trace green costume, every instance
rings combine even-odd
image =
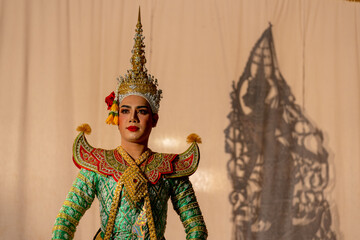
[[[121,189],[115,216],[114,226],[112,230],[110,239],[154,239],[150,235],[151,229],[149,222],[153,221],[155,227],[156,239],[164,239],[165,228],[167,215],[167,202],[170,197],[174,208],[178,214],[185,228],[187,239],[207,239],[207,230],[191,184],[188,178],[197,168],[199,160],[198,146],[195,141],[184,154],[168,154],[154,153],[149,150],[145,152],[135,161],[131,160],[125,151],[120,147],[114,150],[105,150],[91,147],[86,140],[82,131],[75,141],[73,151],[74,163],[81,169],[57,217],[53,230],[52,239],[73,239],[77,224],[96,196],[99,200],[100,204],[101,230],[100,234],[103,239],[111,213],[111,209],[117,186]],[[128,161],[134,161],[140,173],[134,175],[132,169],[128,175],[131,165]],[[146,196],[150,199],[151,213],[146,210]],[[145,185],[144,191],[141,190],[142,177]],[[139,199],[135,198],[140,195]]]

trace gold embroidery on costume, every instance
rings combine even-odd
[[[76,228],[76,226],[70,223],[69,224],[69,220],[63,218],[58,215],[57,218],[58,219],[57,224],[58,225],[66,226],[71,232],[75,232]]]
[[[113,229],[117,212],[118,208],[119,201],[123,183],[122,183],[121,179],[117,184],[117,187],[116,187],[114,196],[110,211],[109,218],[106,229],[104,240],[109,240],[112,234]]]
[[[188,204],[178,209],[180,210],[178,210],[180,213],[186,211],[190,209],[194,209],[193,208],[195,209],[199,207],[198,203],[197,202],[193,202],[193,203]]]
[[[88,179],[83,175],[80,173],[78,174],[78,178],[84,182],[92,189],[94,188],[94,186],[89,179]]]
[[[197,227],[193,227],[189,232],[188,230],[188,234],[192,233],[193,232],[199,232],[199,231],[207,233],[207,230],[205,226],[195,226]]]
[[[173,173],[169,175],[166,175],[166,177],[171,178],[176,178],[180,177],[189,176],[195,172],[198,166],[200,157],[199,148],[197,143],[193,142],[187,150],[181,154],[179,154],[177,158],[173,161]]]
[[[91,203],[93,200],[93,198],[89,197],[86,193],[79,189],[73,186],[72,188],[71,186],[70,192],[72,192],[78,195],[82,198],[87,202],[87,204]]]
[[[131,207],[135,208],[137,203],[142,199],[144,199],[144,206],[146,217],[148,220],[149,232],[151,240],[157,240],[154,221],[152,213],[149,195],[147,187],[147,181],[138,165],[139,165],[145,161],[152,152],[149,150],[145,151],[139,158],[134,161],[120,145],[117,149],[124,159],[130,165],[125,171],[118,182],[112,204],[108,222],[105,235],[104,240],[109,240],[112,234],[113,229],[116,215],[117,213],[121,190],[123,185],[125,186],[125,196]]]
[[[105,162],[106,162],[113,168],[122,173],[126,168],[125,162],[121,161],[121,155],[117,152],[119,151],[113,150],[104,150]]]
[[[73,148],[73,159],[77,167],[87,169],[103,175],[111,175],[117,182],[121,176],[129,165],[123,158],[117,149],[111,150],[106,150],[92,147],[87,141],[83,132],[80,132],[75,140]],[[160,178],[162,174],[167,178],[175,178],[189,176],[194,173],[198,166],[200,156],[198,146],[196,142],[193,142],[189,148],[183,154],[175,154],[153,153],[149,158],[145,169],[142,169],[149,182],[155,184]]]
[[[62,212],[60,212],[57,217],[62,218],[67,220],[75,226],[79,225],[78,224],[78,221],[70,215],[66,213]]]
[[[61,225],[57,225],[53,227],[52,231],[60,230],[65,232],[70,236],[68,237],[72,239],[73,238],[73,234],[74,234],[70,229],[65,226]]]
[[[145,178],[143,174],[138,167],[135,167],[129,166],[122,176],[124,184],[126,191],[125,196],[132,207],[133,208],[135,208],[136,204],[144,197],[145,197],[147,190],[147,179]]]
[[[188,219],[183,222],[184,227],[186,228],[190,225],[196,222],[201,222],[199,221],[203,222],[203,216],[199,215]]]
[[[149,194],[147,194],[147,196],[145,198],[145,207],[146,215],[149,220],[148,224],[149,226],[150,239],[152,240],[156,240],[157,239],[156,234],[155,226],[154,221],[152,214],[150,199]]]
[[[117,149],[124,158],[126,162],[130,165],[125,171],[122,176],[122,180],[124,184],[126,190],[125,192],[125,196],[132,207],[135,208],[136,204],[143,198],[144,198],[147,193],[147,180],[143,173],[137,165],[140,164],[146,160],[150,154],[150,151],[148,150],[141,155],[139,159],[135,160],[135,163],[122,147],[118,147]]]
[[[189,195],[194,194],[194,190],[192,188],[190,189],[189,189],[180,193],[175,196],[175,199],[178,201],[182,200],[184,198]]]
[[[146,167],[146,171],[149,172],[150,172],[156,169],[162,164],[164,157],[166,157],[166,155],[165,154],[157,153],[153,155],[153,159],[150,161],[149,162]],[[169,169],[166,170],[171,170],[171,164]]]
[[[67,200],[66,200],[63,205],[66,206],[70,207],[76,210],[77,211],[81,213],[79,214],[84,214],[86,210],[86,209],[79,205],[74,203]]]

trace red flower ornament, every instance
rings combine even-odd
[[[112,93],[105,98],[105,101],[108,107],[107,110],[110,110],[112,105],[115,98],[115,95],[114,90]]]

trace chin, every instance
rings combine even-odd
[[[123,140],[127,142],[141,144],[145,142],[146,142],[143,137],[139,136],[130,136],[128,137],[124,137]]]

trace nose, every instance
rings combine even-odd
[[[130,115],[130,117],[129,122],[138,123],[139,120],[137,116],[137,112],[136,111],[132,111]]]

